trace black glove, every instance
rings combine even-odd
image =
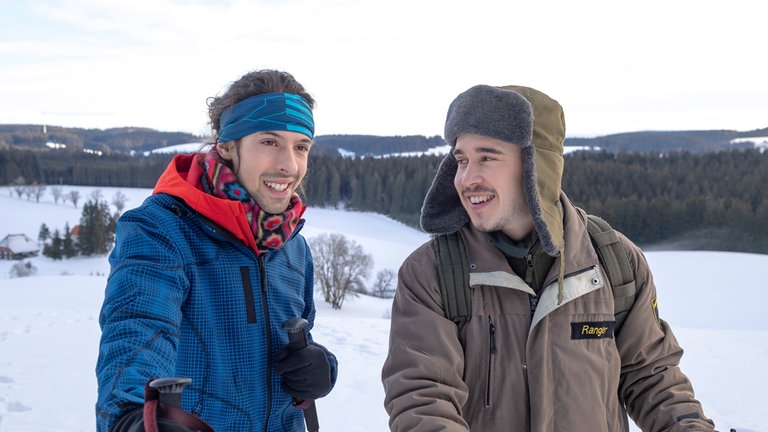
[[[322,346],[309,340],[307,346],[293,353],[286,347],[279,351],[276,356],[275,372],[283,377],[282,388],[286,393],[299,400],[313,400],[324,396],[330,392],[332,388],[331,366],[328,360],[328,351]]]

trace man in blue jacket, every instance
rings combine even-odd
[[[336,357],[310,337],[316,310],[313,299],[313,262],[307,242],[299,233],[304,221],[301,217],[305,209],[297,192],[306,173],[308,155],[314,139],[313,99],[289,73],[270,70],[250,72],[232,84],[222,96],[209,99],[209,117],[217,141],[209,151],[175,157],[157,182],[152,195],[141,206],[124,214],[118,221],[115,246],[110,256],[111,272],[100,317],[102,334],[96,371],[98,380],[97,427],[100,432],[143,431],[144,384],[155,378],[179,376],[192,378],[183,393],[183,409],[205,421],[216,431],[303,431],[302,411],[295,406],[296,401],[310,401],[329,394],[338,375]],[[299,316],[307,321],[307,348],[288,351],[288,336],[281,324]],[[160,430],[187,430],[184,426],[163,419]]]

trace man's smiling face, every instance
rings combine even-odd
[[[483,136],[471,134],[463,134],[458,137],[453,154],[458,164],[454,185],[474,226],[483,232],[502,231],[514,241],[521,241],[530,233],[533,227],[532,217],[525,198],[523,180],[523,163],[522,148],[518,145]]]
[[[282,131],[265,131],[252,133],[240,139],[238,143],[231,141],[217,144],[217,149],[223,158],[230,161],[239,182],[264,211],[274,214],[282,213],[287,209],[294,194],[307,172],[308,154],[313,141],[302,133]]]

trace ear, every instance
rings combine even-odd
[[[216,144],[216,149],[222,158],[226,160],[233,160],[235,153],[235,141],[228,141],[226,142],[220,142]]]

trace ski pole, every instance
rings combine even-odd
[[[214,432],[213,428],[200,418],[182,409],[182,390],[192,379],[185,377],[167,377],[169,378],[151,379],[145,386],[145,401],[143,413],[144,430],[148,432],[160,432],[159,418],[169,420],[196,432]]]
[[[306,319],[297,317],[287,320],[282,324],[282,328],[286,329],[288,333],[289,343],[288,348],[291,353],[302,349],[307,346],[306,334],[304,330],[308,323]],[[319,432],[319,425],[315,401],[309,400],[308,401],[300,400],[294,397],[292,405],[302,407],[308,432]]]
[[[182,391],[184,387],[187,384],[192,381],[191,378],[181,377],[170,377],[168,378],[162,378],[153,380],[149,382],[149,386],[158,390],[160,403],[180,409],[182,408]]]

